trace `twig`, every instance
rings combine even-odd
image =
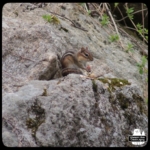
[[[134,28],[130,28],[132,27],[125,26],[124,28],[130,29],[136,31],[136,29]]]
[[[122,29],[120,27],[119,30],[121,30],[123,32],[132,39],[137,46],[140,47],[141,51],[139,52],[143,54],[146,56],[148,56],[148,53],[142,48],[140,44],[138,44],[138,42],[131,37],[133,36],[131,36],[126,32]]]
[[[62,15],[60,15],[54,12],[48,11],[51,13],[66,19],[70,21],[73,25],[74,27],[82,30],[87,32],[88,30],[85,29],[76,25],[77,24],[73,23],[75,22],[70,19]]]
[[[119,20],[114,19],[116,20],[115,21],[119,22],[129,17],[127,16],[125,16],[125,17]],[[137,11],[133,13],[132,14],[140,13],[139,12],[147,10],[148,9],[144,9],[142,10]]]
[[[104,7],[105,7],[105,3],[102,3],[102,7],[103,6],[101,11],[102,13],[103,14],[105,10]]]
[[[91,4],[96,10],[101,17],[101,12],[99,12],[99,8],[98,7],[97,9],[95,5],[91,3]]]
[[[16,9],[14,11],[10,12],[11,13],[7,16],[10,17],[10,15],[16,11],[21,5],[22,3],[17,4],[20,6],[16,7]]]
[[[96,7],[95,4],[91,3],[91,4],[96,10],[96,12],[97,10],[101,17],[101,12],[99,12],[99,8]]]
[[[141,4],[142,6],[142,17],[143,27],[143,31],[144,29],[144,18],[143,7],[143,3]],[[143,38],[143,40],[144,40],[144,39]]]
[[[124,17],[118,6],[117,7],[117,8],[119,11],[123,19],[123,17]],[[126,23],[126,22],[127,21],[123,20],[125,25],[127,26]]]
[[[120,35],[118,31],[118,29],[112,15],[110,12],[110,9],[109,11],[108,7],[106,3],[104,3],[109,15],[110,15],[110,17],[115,27],[115,29],[119,37],[122,48],[124,49],[121,39]]]
[[[84,5],[85,3],[85,8],[88,13],[88,11],[87,4],[85,2]]]
[[[100,11],[101,5],[104,3],[100,3],[99,8]]]
[[[132,19],[129,18],[129,19],[135,28],[137,32],[138,30],[136,26],[132,20]],[[144,40],[145,41],[148,43],[148,42],[142,34],[140,34],[141,36]],[[126,6],[128,10],[128,6],[126,4]]]

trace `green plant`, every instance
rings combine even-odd
[[[103,26],[108,25],[109,21],[109,17],[105,14],[103,14],[101,23],[102,25]]]
[[[148,105],[148,98],[145,98],[145,101]]]
[[[119,3],[114,3],[114,7],[116,8],[117,7]]]
[[[147,58],[144,56],[142,56],[141,63],[137,63],[137,66],[139,70],[140,75],[141,74],[145,73],[143,72],[147,73],[147,68],[146,70],[145,65],[147,62]]]
[[[118,40],[119,38],[119,37],[116,33],[115,35],[111,35],[109,38],[110,43],[111,42],[114,42]]]
[[[50,23],[51,21],[52,23],[52,16],[50,15],[43,15],[43,17],[42,15],[43,19]]]
[[[130,20],[132,24],[134,27],[134,28],[129,27],[130,29],[138,31],[136,32],[140,34],[139,35],[142,37],[143,41],[146,41],[144,42],[148,43],[148,29],[144,28],[144,19],[145,19],[143,10],[147,10],[145,9],[143,9],[143,5],[144,6],[142,2],[141,4],[142,8],[141,13],[142,11],[141,16],[142,14],[142,21],[143,25],[142,26],[139,22],[136,26],[135,22],[134,24],[133,15],[136,13],[141,11],[139,11],[134,12],[134,8],[133,7],[129,8],[128,7],[128,3],[127,4],[126,2],[125,7],[126,10],[127,16]]]
[[[92,10],[88,10],[88,15],[90,15],[91,11]]]
[[[129,50],[131,52],[135,51],[133,50],[133,46],[130,42],[129,44],[128,42],[126,51],[128,54]]]
[[[126,12],[128,17],[132,20],[133,18],[133,14],[132,13],[134,12],[134,8],[132,7],[130,8],[126,8]]]
[[[56,16],[50,15],[43,15],[43,17],[42,15],[43,19],[50,23],[52,22],[56,24],[59,24],[60,22]]]
[[[147,41],[148,39],[148,35],[147,37],[148,33],[148,29],[144,28],[143,27],[139,22],[136,26],[137,28],[137,32],[141,35],[143,35],[146,39]]]
[[[79,3],[79,5],[83,6],[85,4],[83,3]]]

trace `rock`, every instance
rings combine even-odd
[[[2,37],[2,60],[3,70],[2,72],[4,77],[3,80],[3,92],[10,92],[17,91],[19,87],[26,84],[31,80],[48,80],[60,77],[60,66],[59,59],[65,51],[71,50],[76,51],[82,47],[86,47],[90,50],[94,57],[94,61],[89,63],[92,65],[91,71],[97,76],[107,76],[112,77],[112,76],[120,78],[131,79],[140,87],[142,92],[144,92],[143,86],[147,77],[146,75],[140,75],[136,64],[141,60],[140,52],[140,48],[135,46],[134,49],[134,59],[129,57],[129,54],[122,50],[122,47],[119,47],[120,44],[113,43],[111,44],[107,43],[108,39],[112,31],[106,31],[105,27],[101,27],[98,20],[93,20],[93,18],[84,13],[80,5],[76,4],[63,3],[43,3],[44,7],[40,8],[36,7],[42,4],[24,3],[20,4],[12,3],[8,3],[3,6],[2,30],[3,28]],[[74,20],[89,32],[81,30],[70,25],[71,22],[63,18],[56,15],[55,16],[60,20],[60,24],[49,23],[44,20],[42,16],[46,14],[53,15],[48,11],[50,10],[71,19],[71,15],[74,16]],[[131,40],[125,37],[121,36],[121,38],[124,43],[124,48]],[[34,7],[36,8],[32,10],[28,10],[27,7]],[[75,12],[79,14],[79,18],[73,13]],[[142,45],[143,49],[147,49],[146,45]],[[14,16],[14,12],[18,14],[18,17]],[[66,9],[62,9],[63,5]],[[24,8],[26,11],[22,12]]]
[[[137,68],[136,63],[141,60],[140,51],[140,47],[135,47],[134,59],[127,53],[123,50],[119,43],[112,43],[108,42],[108,36],[113,32],[107,28],[101,27],[98,20],[94,19],[86,13],[80,5],[68,3],[46,3],[42,4],[26,3],[8,3],[3,6],[2,27],[2,96],[2,137],[4,145],[9,147],[13,147],[68,146],[80,147],[91,146],[108,146],[112,147],[127,146],[134,146],[128,140],[128,136],[132,134],[132,129],[143,128],[147,135],[147,106],[143,100],[147,94],[143,94],[146,90],[143,86],[147,77],[146,75],[140,75]],[[121,78],[131,81],[131,85],[127,85],[116,87],[112,86],[110,87],[111,81],[104,83],[98,79],[92,80],[76,74],[71,74],[62,79],[60,72],[61,68],[59,60],[63,53],[69,50],[78,51],[82,47],[88,47],[94,57],[94,61],[89,63],[93,77]],[[87,32],[72,26],[70,21],[49,12],[55,12],[77,22],[82,27],[87,30]],[[44,20],[42,15],[54,15],[60,24],[50,23]],[[125,45],[132,40],[121,35],[122,40]],[[146,46],[141,44],[145,50]]]
[[[3,97],[2,109],[3,119],[3,143],[7,146],[35,146],[54,147],[58,146],[67,147],[84,147],[88,146],[93,147],[99,147],[103,146],[105,147],[114,146],[118,147],[131,146],[127,136],[132,135],[133,128],[140,128],[144,129],[145,133],[148,133],[147,124],[148,123],[147,116],[147,107],[141,95],[141,92],[137,86],[127,85],[120,88],[111,93],[106,89],[104,89],[104,83],[98,80],[95,80],[95,85],[97,85],[97,90],[93,90],[93,83],[91,80],[79,75],[71,74],[63,79],[47,81],[40,81],[38,80],[32,81],[18,90],[18,92],[13,93],[9,93]]]

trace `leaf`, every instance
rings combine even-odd
[[[113,42],[118,40],[119,38],[120,37],[116,34],[117,35],[111,35],[109,38],[110,42]]]
[[[133,15],[128,15],[128,16],[132,21],[133,19]]]
[[[133,18],[133,14],[130,14],[134,12],[134,8],[132,7],[130,8],[126,8],[126,12],[128,16],[132,21]]]
[[[143,26],[139,23],[136,25],[138,29],[141,29],[142,27]]]
[[[83,6],[85,4],[83,3],[79,3],[79,5]]]
[[[88,15],[90,15],[91,11],[92,10],[88,10]]]
[[[142,56],[142,64],[144,67],[147,61],[146,57],[144,56]]]
[[[53,21],[52,20],[52,16],[48,15],[44,15],[42,16],[43,18],[44,19],[49,22]]]
[[[114,3],[114,7],[117,7],[119,3]]]
[[[109,17],[105,14],[103,14],[101,23],[102,25],[103,26],[108,24],[109,22]]]
[[[143,74],[143,68],[140,68],[139,71],[140,74]]]
[[[127,9],[127,14],[130,14],[134,12],[134,8],[132,7]]]

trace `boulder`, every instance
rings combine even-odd
[[[147,77],[145,74],[141,75],[138,71],[137,64],[141,59],[140,52],[140,48],[134,45],[135,50],[134,55],[130,55],[124,51],[119,42],[111,43],[108,40],[108,36],[114,32],[106,27],[102,27],[98,20],[89,16],[82,6],[78,4],[64,3],[8,3],[3,6],[2,27],[2,140],[4,145],[10,147],[88,147],[116,147],[137,146],[128,141],[128,136],[132,134],[134,129],[143,129],[147,137],[148,129],[147,106],[144,99],[147,95],[146,89],[142,85],[148,85],[144,82]],[[65,77],[61,77],[61,65],[59,60],[63,53],[69,50],[77,51],[82,47],[88,47],[94,57],[94,61],[89,63],[92,74],[97,78],[93,79],[85,76],[74,74],[70,74]],[[42,15],[52,15],[59,23],[47,22]],[[125,46],[131,39],[121,34],[121,38]],[[72,19],[79,24],[81,28],[75,28],[72,24]],[[147,50],[146,46],[141,44],[142,48]],[[54,12],[60,15],[55,15],[50,12]],[[70,20],[63,18],[62,15],[70,19]]]

